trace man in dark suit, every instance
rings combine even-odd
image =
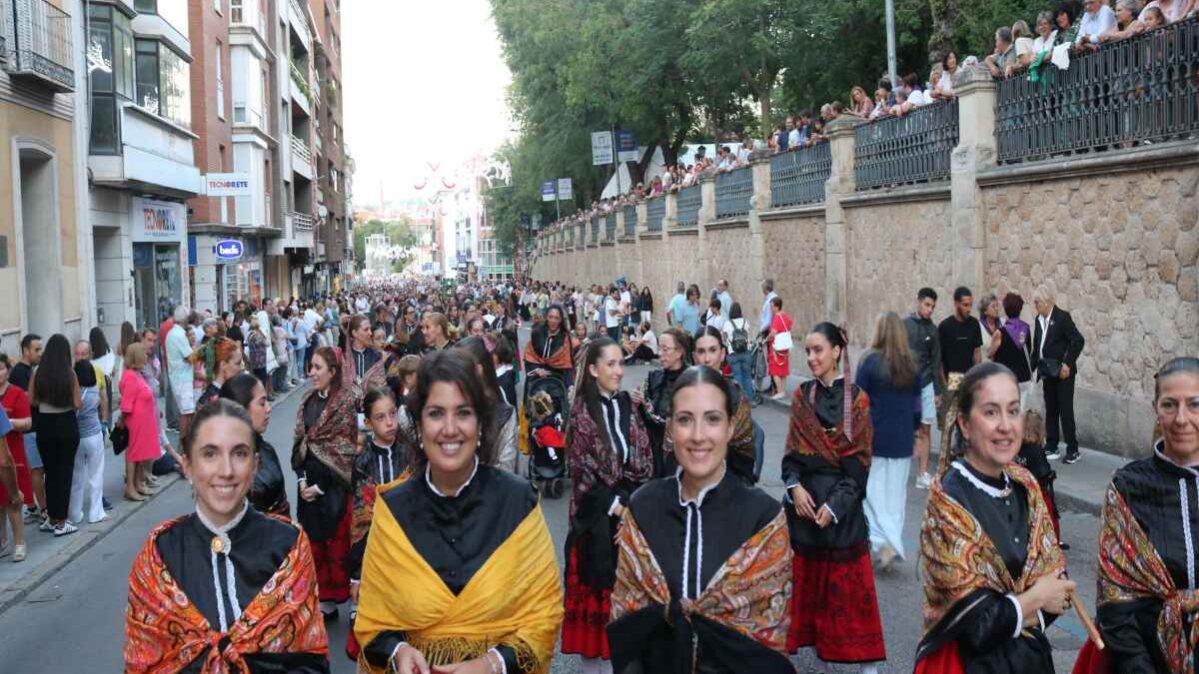
[[[1048,458],[1058,458],[1059,427],[1066,443],[1064,463],[1071,464],[1080,460],[1074,416],[1073,401],[1078,358],[1085,344],[1085,339],[1076,327],[1069,313],[1055,305],[1054,295],[1050,289],[1043,285],[1034,292],[1033,299],[1038,316],[1034,330],[1032,367],[1043,384],[1047,430],[1046,435],[1046,452]]]

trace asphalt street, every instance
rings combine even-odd
[[[192,497],[187,483],[180,480],[39,586],[22,601],[0,615],[0,667],[5,673],[22,674],[89,672],[118,672],[122,670],[123,620],[130,567],[148,532],[158,523],[192,510]],[[888,661],[879,669],[886,672],[910,672],[922,628],[921,606],[922,586],[915,567],[919,522],[927,492],[909,488],[905,542],[910,555],[888,572],[875,575],[886,639]],[[1073,547],[1066,555],[1086,606],[1094,610],[1096,547],[1098,519],[1086,514],[1064,513],[1062,526],[1064,539]],[[767,433],[767,458],[761,486],[774,496],[781,496],[780,465],[788,419],[785,409],[768,403],[754,410],[754,416]],[[1068,672],[1085,635],[1076,619],[1070,614],[1049,629],[1058,672]],[[275,406],[267,438],[286,461],[292,445],[292,433],[300,396],[294,393]],[[349,620],[344,609],[338,621],[329,624],[333,671],[340,674],[356,671],[343,652]],[[566,534],[568,497],[542,502],[559,554]],[[559,655],[551,670],[556,673],[579,672],[578,658]],[[630,388],[643,382],[649,366],[628,367],[624,387]],[[797,661],[801,671],[809,671],[811,663],[803,654]],[[290,501],[295,504],[294,480],[289,480]],[[858,671],[856,667],[819,671]]]

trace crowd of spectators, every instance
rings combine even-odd
[[[639,182],[625,195],[593,202],[591,206],[552,225],[550,231],[556,231],[668,193],[696,184],[703,173],[714,174],[748,166],[752,152],[763,149],[773,154],[799,150],[825,141],[825,126],[845,113],[870,120],[905,116],[926,105],[955,98],[953,79],[960,69],[982,65],[996,78],[1009,78],[1051,65],[1065,70],[1071,57],[1097,51],[1106,45],[1199,15],[1199,0],[1085,0],[1081,14],[1068,2],[1061,2],[1053,9],[1039,12],[1032,30],[1024,18],[995,30],[991,52],[981,57],[969,55],[962,59],[952,48],[932,65],[926,81],[913,71],[894,84],[886,73],[880,77],[872,95],[862,86],[851,87],[848,107],[841,100],[823,104],[816,116],[808,109],[789,115],[772,131],[764,143],[746,135],[735,152],[729,145],[719,145],[716,158],[706,156],[706,147],[700,146],[691,165],[683,162],[667,165],[661,175],[653,177],[648,184]]]

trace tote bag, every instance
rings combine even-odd
[[[777,333],[774,337],[772,343],[772,347],[775,352],[789,351],[793,346],[793,341],[791,332],[792,324],[785,320],[783,321],[787,331]]]

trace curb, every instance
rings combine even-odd
[[[78,532],[83,536],[76,536],[74,540],[66,544],[50,558],[44,561],[0,593],[0,614],[19,604],[53,575],[104,539],[110,533],[164,493],[180,479],[179,473],[173,473],[162,482],[163,487],[143,501],[137,503],[105,521],[106,525],[88,532]]]
[[[0,592],[0,615],[21,603],[51,577],[92,548],[134,515],[154,501],[183,478],[177,471],[162,479],[161,488],[143,501],[135,503],[118,514],[112,515],[98,528],[80,532],[48,559],[36,566],[29,572]],[[304,385],[298,385],[278,397],[275,403],[281,403],[304,388]]]
[[[1082,496],[1072,492],[1060,484],[1055,485],[1054,492],[1056,503],[1060,510],[1082,513],[1098,517],[1102,515],[1103,505],[1102,499],[1095,499]],[[789,401],[778,401],[764,395],[763,401],[781,410],[790,411]],[[939,454],[939,448],[933,447],[930,453],[930,463],[932,463]]]

